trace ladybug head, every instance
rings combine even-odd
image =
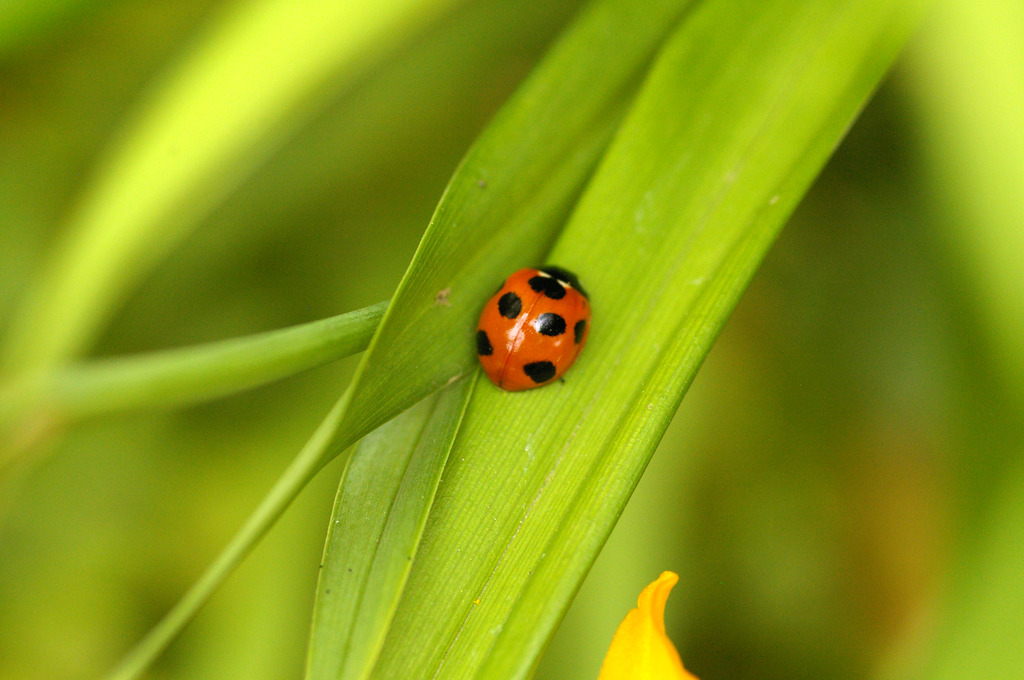
[[[565,284],[569,285],[589,300],[589,296],[580,284],[577,276],[571,272],[561,267],[548,265],[548,266],[537,267],[537,270],[547,274]]]

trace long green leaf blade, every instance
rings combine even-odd
[[[176,604],[120,661],[106,677],[110,680],[128,680],[140,677],[157,656],[163,651],[280,517],[321,466],[325,451],[331,444],[348,400],[344,396],[330,411],[288,467],[228,544]]]
[[[661,57],[550,259],[576,270],[591,293],[595,317],[589,346],[564,384],[526,393],[506,393],[482,383],[471,401],[408,584],[374,678],[523,678],[528,674],[630,494],[696,370],[775,235],[899,50],[918,14],[918,6],[884,0],[806,2],[703,2],[686,19]]]
[[[480,301],[510,268],[537,261],[549,247],[623,113],[622,98],[629,95],[686,4],[686,0],[659,0],[639,9],[629,0],[599,0],[586,9],[472,147],[453,178],[348,390],[337,402],[300,453],[219,556],[184,597],[125,658],[110,678],[120,680],[137,677],[192,617],[282,513],[321,466],[360,438],[438,389],[476,369],[470,330],[475,323]],[[618,29],[626,22],[635,30],[628,36]]]
[[[645,3],[642,9],[627,0],[599,0],[588,6],[471,148],[447,188],[415,256],[354,379],[352,402],[338,431],[339,450],[435,390],[477,367],[469,331],[476,322],[480,303],[509,270],[539,262],[548,251],[621,114],[624,97],[627,101],[658,47],[688,3],[684,0],[661,0]],[[403,383],[395,383],[394,375],[403,375]]]
[[[363,309],[288,328],[195,346],[73,365],[20,384],[6,385],[0,392],[0,431],[14,420],[27,417],[34,407],[46,410],[42,416],[57,424],[111,412],[196,403],[260,385],[363,351],[368,344],[388,304],[383,302]]]
[[[314,608],[306,677],[311,680],[364,678],[372,668],[384,640],[389,623],[406,580],[446,460],[476,378],[467,378],[442,391],[438,398],[429,397],[363,439],[355,449],[339,490],[330,524]]]

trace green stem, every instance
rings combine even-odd
[[[99,360],[24,379],[0,389],[0,429],[41,416],[51,423],[61,423],[118,411],[194,403],[223,396],[283,378],[364,350],[377,327],[388,303],[382,302],[359,310],[298,326],[196,346],[127,357]]]
[[[345,412],[351,393],[349,389],[334,406],[310,439],[240,530],[191,588],[124,658],[108,676],[106,680],[132,680],[139,677],[170,643],[273,525],[309,481],[329,459],[326,453],[331,446],[341,418]]]

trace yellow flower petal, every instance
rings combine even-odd
[[[638,599],[638,608],[630,610],[616,631],[597,680],[697,680],[697,678],[685,670],[675,647],[665,633],[664,620],[665,604],[671,590],[678,581],[678,575],[672,572],[665,571],[642,591]]]

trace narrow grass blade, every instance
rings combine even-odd
[[[537,262],[550,246],[623,113],[623,98],[630,97],[652,58],[688,2],[659,0],[639,8],[630,0],[599,0],[588,7],[478,139],[458,168],[346,394],[335,405],[306,446],[221,555],[175,608],[141,641],[111,677],[120,680],[137,676],[160,653],[326,461],[432,392],[477,369],[471,336],[481,302],[511,268]],[[619,29],[625,22],[633,29],[627,34]]]
[[[587,7],[471,148],[451,180],[418,249],[354,379],[352,403],[338,432],[339,450],[440,387],[477,368],[471,333],[482,303],[510,270],[542,261],[611,135],[648,64],[688,2],[667,0],[646,3],[641,11],[629,0],[598,0]],[[629,24],[631,32],[619,30]]]
[[[333,407],[301,450],[270,491],[223,550],[200,577],[167,614],[139,641],[107,676],[108,680],[127,680],[140,677],[157,656],[161,653],[280,517],[321,466],[325,451],[331,444],[339,421],[347,404],[347,393]]]
[[[384,302],[363,309],[294,327],[196,346],[129,357],[106,359],[70,366],[39,378],[5,386],[0,392],[0,431],[16,420],[45,418],[54,426],[111,412],[188,404],[216,398],[273,381],[362,351],[366,348],[387,306]]]
[[[310,680],[365,678],[375,662],[412,563],[438,483],[475,381],[475,375],[443,390],[437,398],[430,397],[364,438],[354,451],[337,496],[322,563],[313,618],[306,677]]]
[[[794,3],[781,0],[710,0],[689,13],[659,59],[550,258],[575,270],[590,292],[595,317],[588,347],[563,383],[527,393],[506,393],[482,381],[470,402],[410,577],[373,678],[526,678],[623,507],[709,347],[780,228],[903,44],[921,9],[915,4],[883,0]]]

